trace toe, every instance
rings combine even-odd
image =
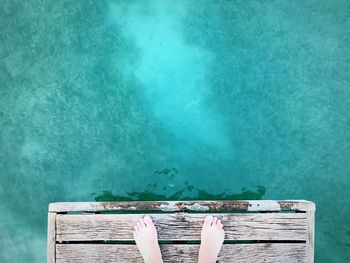
[[[135,240],[137,237],[137,231],[133,231],[133,236]]]
[[[137,222],[137,226],[139,230],[140,232],[143,227],[141,222],[139,221]]]
[[[213,220],[213,218],[210,214],[208,217],[207,215],[204,221],[204,225],[203,223],[204,226],[208,226],[212,224]]]
[[[139,230],[137,224],[134,226],[134,230],[137,232],[139,232]]]
[[[152,226],[154,225],[152,220],[150,216],[145,216],[144,218],[144,222],[147,227]]]
[[[142,218],[139,220],[142,226],[146,226],[145,222],[143,218]]]
[[[217,222],[218,218],[216,217],[214,217],[213,220],[212,225],[215,226]]]

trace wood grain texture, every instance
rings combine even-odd
[[[242,200],[226,200],[224,201],[162,201],[118,202],[69,202],[51,203],[49,206],[49,212],[72,212],[115,211],[119,212],[126,211],[133,212],[137,211],[150,212],[225,212],[248,211],[301,211],[303,212],[315,210],[315,206],[313,202],[302,200],[252,200],[248,201]]]
[[[262,244],[224,244],[218,258],[218,262],[232,262],[249,263],[253,262],[258,263],[287,263],[306,263],[307,258],[306,253],[306,243],[291,243],[287,244],[281,243],[270,243]],[[112,263],[116,262],[121,263],[132,262],[139,263],[143,262],[136,245],[110,245],[88,244],[57,244],[57,263]],[[163,258],[165,263],[170,263],[185,262],[192,263],[197,261],[199,245],[164,245],[161,245]]]
[[[315,243],[314,245],[315,227],[315,212],[313,211],[309,211],[306,213],[307,217],[307,228],[308,226],[307,233],[307,241],[306,239],[307,251],[308,263],[313,263],[314,261],[314,249]]]
[[[97,262],[143,262],[136,246],[122,242],[133,240],[132,234],[134,225],[139,218],[143,217],[145,212],[152,217],[158,230],[159,240],[199,240],[202,224],[205,216],[209,214],[218,216],[222,221],[224,225],[226,240],[258,240],[258,243],[240,244],[224,244],[219,256],[218,262],[271,262],[304,262],[313,263],[314,257],[314,223],[315,203],[303,200],[291,200],[281,201],[266,200],[262,201],[223,201],[141,202],[59,203],[50,204],[50,211],[58,211],[49,213],[48,236],[48,263],[78,262]],[[161,248],[164,258],[164,262],[196,262],[199,245],[189,244],[162,244]],[[113,244],[79,243],[83,241],[100,241],[103,240],[118,240],[123,243]],[[113,214],[99,214],[104,211],[112,211]],[[61,243],[64,241],[77,241],[78,243]],[[300,243],[292,243],[283,241],[303,241]],[[299,213],[289,213],[284,211],[295,211]]]
[[[47,242],[47,262],[50,263],[55,263],[55,255],[56,247],[55,249],[56,241],[56,213],[48,213],[48,223]]]
[[[235,214],[211,214],[220,218],[225,227],[225,240],[291,240],[306,241],[307,235],[307,222],[305,213],[257,213]],[[102,240],[133,240],[132,232],[134,226],[138,219],[144,216],[143,214],[93,214],[87,215],[57,214],[57,241],[79,241]],[[149,214],[155,223],[158,231],[158,236],[160,240],[200,240],[200,234],[203,222],[206,214],[180,213],[173,213],[171,214]]]

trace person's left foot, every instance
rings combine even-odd
[[[158,241],[157,231],[150,216],[146,216],[140,219],[134,227],[135,231],[133,233],[134,238],[137,246],[143,258],[145,263],[161,263],[163,262],[161,253]]]

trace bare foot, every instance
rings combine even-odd
[[[137,246],[143,258],[145,263],[161,263],[163,262],[160,249],[158,242],[157,231],[150,216],[146,216],[140,219],[134,227],[135,231],[133,233],[134,238]]]
[[[225,233],[223,229],[223,226],[220,220],[216,217],[211,216],[207,216],[204,221],[201,233],[201,243],[199,251],[199,256],[198,263],[215,263],[218,255],[221,249],[224,239]]]

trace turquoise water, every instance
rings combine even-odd
[[[350,197],[350,2],[338,0],[280,1],[130,1],[99,1],[1,0],[0,16],[0,262],[46,262],[46,216],[48,203],[58,201],[190,199],[307,199],[317,204],[315,262],[346,262],[350,255]]]

